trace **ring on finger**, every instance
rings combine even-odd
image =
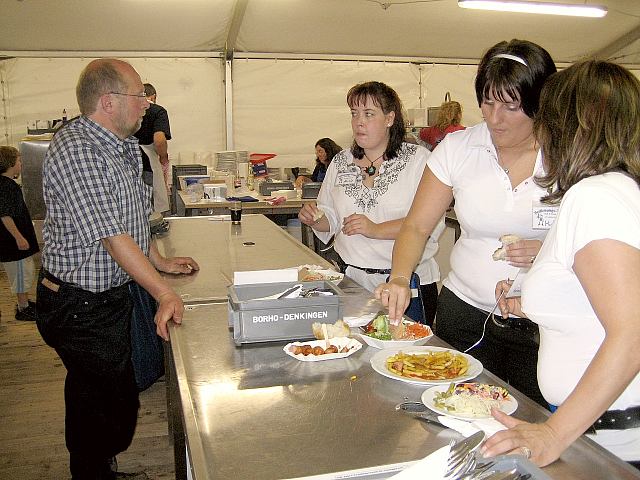
[[[522,450],[524,456],[528,459],[530,459],[532,455],[532,451],[527,447],[525,446],[520,447],[520,449],[521,450]]]

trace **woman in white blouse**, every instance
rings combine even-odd
[[[524,423],[497,412],[493,415],[510,429],[490,437],[483,449],[486,455],[496,455],[516,449],[529,455],[539,465],[551,464],[580,434],[592,432],[591,438],[623,459],[640,465],[640,355],[637,350],[640,332],[640,83],[630,72],[615,64],[599,61],[588,61],[574,65],[550,78],[543,90],[539,115],[536,120],[536,133],[544,151],[547,174],[536,182],[553,192],[543,200],[560,205],[557,218],[522,286],[522,297],[499,301],[499,306],[504,317],[511,313],[527,316],[539,325],[541,338],[538,368],[540,387],[546,399],[558,408],[548,420],[541,424]],[[509,288],[509,282],[500,282],[495,295]]]
[[[351,121],[354,140],[352,147],[337,154],[329,166],[318,197],[317,204],[306,204],[299,213],[300,220],[313,228],[319,239],[326,243],[334,235],[334,251],[340,255],[346,274],[371,291],[389,277],[393,244],[407,213],[425,167],[429,152],[425,147],[404,143],[405,127],[401,101],[392,88],[381,82],[366,82],[352,87],[347,94],[347,102],[351,111]],[[430,239],[422,249],[415,267],[406,274],[406,282],[415,270],[420,279],[425,322],[431,324],[435,313],[439,275],[438,265],[433,258],[438,248],[437,239],[445,227],[441,214]]]
[[[514,278],[520,268],[529,268],[547,232],[535,223],[536,204],[546,192],[533,182],[533,176],[542,173],[542,158],[533,133],[533,119],[538,107],[539,95],[545,80],[557,70],[548,52],[538,45],[522,40],[498,43],[486,52],[479,65],[475,83],[476,97],[486,122],[463,130],[448,134],[431,155],[410,211],[397,238],[393,253],[392,281],[377,288],[376,294],[389,309],[389,318],[396,319],[409,300],[407,285],[403,278],[413,267],[427,237],[455,196],[455,210],[461,229],[461,235],[451,253],[451,271],[443,283],[438,302],[434,333],[460,351],[472,348],[469,353],[479,359],[486,368],[541,404],[546,405],[536,382],[537,346],[537,326],[528,320],[514,317],[499,323],[486,320],[495,303],[494,284],[504,278]],[[499,237],[512,233],[523,239],[507,247],[506,261],[494,261],[491,254],[501,245]]]

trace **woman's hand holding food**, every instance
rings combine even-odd
[[[303,206],[299,212],[298,217],[300,221],[306,225],[313,227],[317,230],[322,231],[328,231],[329,227],[328,222],[323,211],[317,208],[317,204],[313,202],[302,205]]]
[[[382,305],[388,308],[388,312],[389,320],[392,325],[398,325],[402,318],[403,314],[410,302],[411,294],[409,286],[409,280],[403,276],[396,276],[395,278],[391,278],[388,283],[384,283],[378,286],[374,291],[375,298],[381,301]]]
[[[355,213],[343,218],[343,223],[342,232],[349,236],[359,234],[369,238],[375,238],[374,234],[377,224],[369,219],[366,215]]]
[[[523,455],[539,466],[545,466],[558,459],[560,455],[568,445],[564,445],[560,438],[548,423],[534,424],[521,421],[493,408],[492,413],[493,417],[509,429],[498,432],[489,438],[483,445],[480,450],[485,457],[491,457],[503,454],[516,454]]]
[[[495,295],[496,299],[501,298],[498,302],[498,306],[503,318],[508,318],[510,314],[520,317],[526,318],[521,309],[521,297],[513,297],[507,298],[506,295],[514,282],[511,280],[504,280],[497,282],[495,290]]]
[[[530,268],[541,248],[542,244],[541,240],[526,240],[522,239],[505,246],[506,253],[505,260],[512,266],[523,268]]]

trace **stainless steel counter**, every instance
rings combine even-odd
[[[227,286],[231,284],[233,279],[233,272],[247,270],[277,269],[297,266],[303,264],[312,264],[330,266],[323,258],[305,248],[289,234],[262,215],[243,215],[241,225],[232,225],[228,216],[209,217],[167,218],[170,225],[169,232],[158,239],[157,243],[160,253],[165,256],[188,255],[193,257],[202,267],[200,271],[188,276],[166,276],[177,293],[187,302],[195,302],[217,300],[227,301]]]
[[[192,477],[198,480],[223,479],[278,479],[300,477],[416,460],[425,456],[459,435],[452,431],[420,422],[394,410],[394,405],[406,398],[418,400],[424,388],[384,377],[372,370],[368,361],[378,350],[366,346],[346,359],[317,362],[301,362],[286,355],[282,350],[283,343],[235,347],[227,325],[227,304],[220,303],[222,271],[240,266],[256,269],[307,263],[321,263],[320,258],[297,242],[286,242],[278,227],[259,217],[249,217],[243,220],[242,235],[233,236],[228,222],[211,222],[202,219],[172,220],[170,234],[159,242],[165,254],[169,248],[180,254],[190,254],[200,262],[202,270],[190,284],[174,277],[173,282],[185,292],[193,285],[199,285],[200,291],[206,291],[205,279],[218,279],[208,289],[212,303],[188,305],[181,327],[172,326],[169,353],[170,414],[174,414],[176,461],[176,478],[187,478],[182,467],[186,445]],[[554,479],[623,479],[640,478],[637,471],[583,437],[545,471]],[[357,285],[345,278],[345,315],[377,311],[380,305]],[[540,422],[546,415],[543,409],[511,389],[520,405],[514,416]],[[239,254],[241,242],[259,240],[247,259]],[[485,371],[477,380],[502,384],[497,378]],[[444,345],[439,339],[433,338],[431,344]],[[220,272],[212,275],[207,270]]]
[[[183,191],[178,191],[176,197],[176,207],[178,215],[190,217],[190,216],[209,215],[229,215],[229,210],[230,202],[226,201],[212,201],[205,199],[195,202],[191,202],[187,193]],[[288,215],[292,218],[297,217],[298,213],[304,204],[315,202],[315,199],[292,199],[278,205],[271,205],[264,199],[271,198],[262,195],[258,195],[259,201],[255,202],[243,202],[243,215],[251,214],[270,215]],[[313,250],[315,244],[313,230],[308,225],[301,224],[302,242]]]

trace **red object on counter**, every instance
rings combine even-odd
[[[270,154],[258,153],[251,153],[249,156],[252,170],[255,177],[267,176],[268,172],[266,162],[267,160],[276,156],[276,154],[268,153]]]

